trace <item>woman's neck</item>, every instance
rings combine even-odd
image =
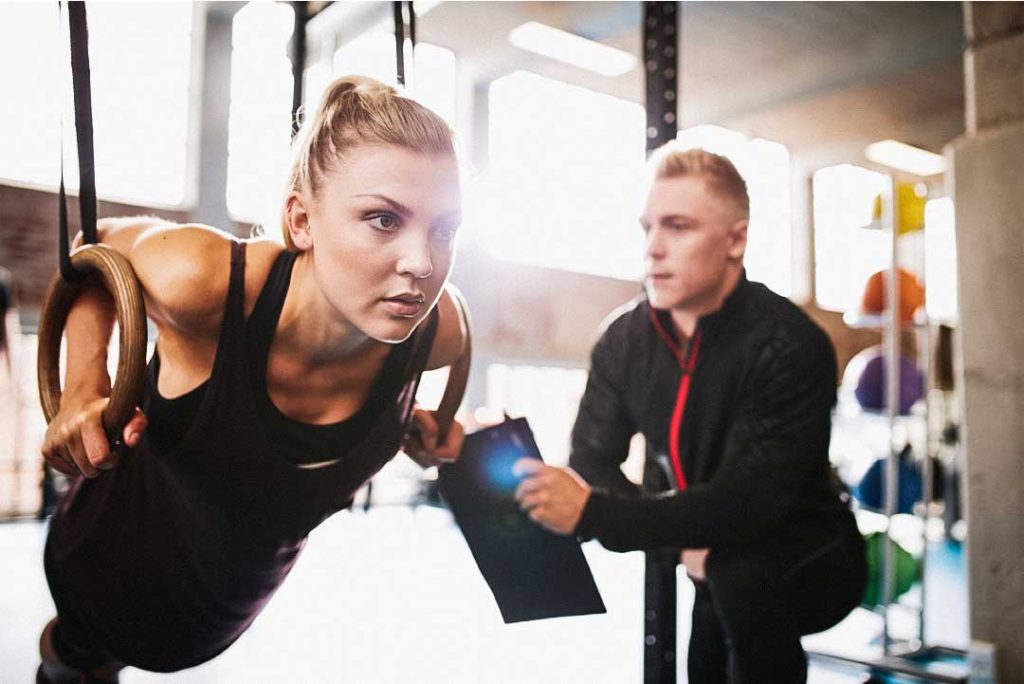
[[[302,252],[295,260],[290,282],[275,333],[275,342],[282,345],[293,355],[304,360],[311,366],[333,363],[354,355],[365,353],[380,344],[365,334],[349,321],[327,300],[316,281],[311,252]]]

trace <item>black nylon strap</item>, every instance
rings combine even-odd
[[[412,0],[397,0],[392,3],[393,11],[396,58],[397,79],[400,85],[405,86],[407,70],[404,47],[406,38],[410,41],[414,55],[416,43],[416,25],[415,14]],[[414,70],[415,64],[411,63],[408,70]]]
[[[85,4],[81,1],[69,1],[68,13],[71,49],[71,61],[75,110],[76,137],[79,161],[80,186],[79,197],[82,235],[85,243],[94,245],[97,241],[97,217],[91,98],[90,71],[88,48],[88,31]],[[67,203],[64,179],[63,156],[63,141],[61,155],[61,178],[59,192],[60,268],[63,278],[76,281],[82,277],[70,265],[70,248],[68,232]]]
[[[405,31],[406,25],[403,14],[403,4],[402,0],[396,0],[392,3],[393,9],[394,29],[396,56],[397,80],[400,85],[405,85],[405,60],[404,51]]]

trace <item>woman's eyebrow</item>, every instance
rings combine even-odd
[[[384,195],[370,193],[372,194],[361,194],[355,195],[352,197],[363,198],[370,198],[379,200],[387,204],[396,212],[406,216],[411,216],[414,212],[408,207],[399,202]]]

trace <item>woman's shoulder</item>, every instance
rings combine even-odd
[[[219,329],[230,284],[232,246],[239,239],[218,230],[195,223],[171,227],[164,227],[139,237],[132,249],[131,260],[146,294],[148,314],[160,326],[171,326],[176,332],[203,336],[216,334]],[[267,240],[246,240],[245,294],[246,312],[251,310],[274,261],[283,248],[280,244]]]

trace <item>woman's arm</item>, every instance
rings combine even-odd
[[[437,308],[439,317],[438,328],[425,370],[432,370],[453,364],[462,354],[468,334],[466,324],[453,298],[458,296],[461,300],[461,295],[453,285],[448,284],[442,292],[437,304]]]
[[[403,443],[403,451],[422,467],[430,467],[452,462],[458,458],[464,439],[464,428],[458,421],[454,421],[444,440],[438,440],[439,428],[433,412],[416,408],[413,418],[416,429],[408,434]],[[455,296],[461,299],[461,294],[449,283],[443,291],[437,304],[439,317],[438,328],[425,370],[431,370],[454,364],[463,353],[468,335],[467,324],[454,300]]]
[[[213,229],[200,226],[183,226],[152,217],[102,219],[98,224],[98,241],[116,250],[128,259],[142,286],[148,316],[154,321],[160,333],[195,339],[215,338],[227,286],[230,237]],[[65,328],[67,343],[66,379],[60,410],[48,428],[42,451],[48,463],[65,474],[93,477],[116,463],[116,454],[112,453],[99,418],[110,397],[111,382],[107,370],[107,351],[116,316],[112,298],[101,285],[87,282],[70,310]],[[127,446],[135,446],[145,428],[145,417],[138,411],[121,434]]]

